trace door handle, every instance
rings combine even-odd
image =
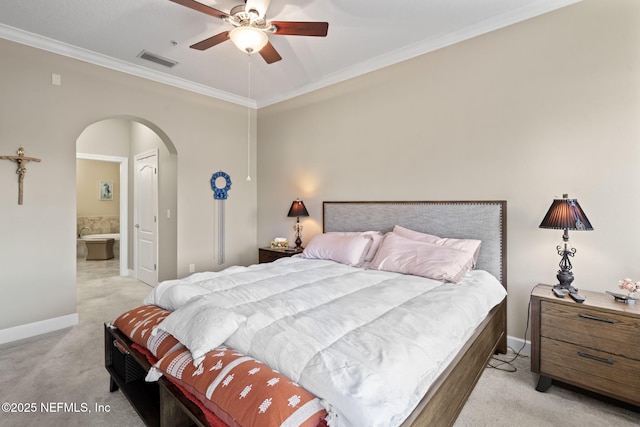
[[[135,224],[135,228],[139,228],[141,226],[139,224]]]

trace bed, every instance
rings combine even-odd
[[[383,258],[387,267],[366,269],[344,265],[322,257],[321,237],[314,238],[307,246],[309,260],[284,259],[270,265],[260,265],[163,283],[145,300],[152,311],[159,304],[166,312],[156,314],[163,319],[158,330],[174,338],[156,363],[148,348],[141,347],[134,334],[105,325],[105,357],[107,369],[111,375],[111,391],[120,388],[149,425],[220,425],[207,414],[221,408],[204,405],[195,398],[197,386],[177,381],[215,369],[213,356],[222,357],[227,349],[257,364],[252,371],[261,371],[282,384],[292,377],[308,412],[321,415],[328,425],[452,425],[493,353],[506,351],[506,296],[496,293],[472,328],[457,325],[457,318],[467,316],[459,312],[446,320],[452,327],[444,333],[440,327],[424,334],[431,322],[431,300],[448,301],[450,311],[469,303],[465,312],[474,311],[477,302],[471,299],[471,289],[490,275],[506,295],[506,201],[474,201],[470,202],[323,202],[323,234],[341,242],[345,246],[363,242],[362,234],[373,231],[387,233],[371,262],[374,267],[381,267]],[[448,263],[443,280],[426,282],[413,270],[404,271],[406,258],[396,246],[383,257],[388,239],[396,238],[409,245],[409,254],[415,247],[432,249],[430,244],[406,242],[400,234],[402,230],[442,237],[449,243],[481,241],[480,250],[473,257],[474,269],[463,276],[449,276]],[[280,296],[284,288],[297,294],[315,286],[313,297],[323,299],[323,290],[333,287],[346,295],[347,306],[316,303],[333,307],[332,315],[316,312],[308,297]],[[368,348],[369,341],[385,340],[394,335],[388,322],[417,329],[411,341],[396,355],[386,349]],[[430,343],[420,341],[430,334],[463,338],[450,349],[443,347],[443,355],[438,354]],[[365,306],[363,312],[380,310],[384,316],[353,320],[339,317],[359,304]],[[421,356],[427,350],[438,363],[421,372],[422,358],[408,364],[403,355],[414,352]],[[201,324],[198,328],[183,328],[187,323],[196,324],[204,313],[221,319],[212,330]],[[301,339],[305,344],[292,344],[292,336],[302,335],[299,325],[325,331],[312,338],[306,335]],[[379,370],[394,363],[413,366],[417,371],[388,373]],[[415,383],[421,387],[405,395],[390,377],[405,377],[399,383]],[[272,314],[272,306],[285,305],[287,311],[300,304],[304,313]],[[284,271],[271,286],[264,286],[264,275],[274,274]],[[272,305],[262,309],[256,293],[273,292],[263,299]],[[151,329],[145,328],[144,344],[156,351],[158,346],[150,345]],[[355,335],[365,335],[370,339],[363,344],[349,340]],[[256,307],[238,299],[252,289],[248,299],[256,300]],[[252,328],[261,331],[269,329],[272,335],[247,335]],[[289,284],[290,277],[308,278],[300,285]],[[227,425],[241,425],[222,413],[220,417]],[[358,359],[361,355],[379,354],[375,361]],[[352,321],[356,327],[343,331],[337,328]],[[411,304],[430,309],[406,311]],[[441,286],[443,281],[457,282],[458,286]],[[327,277],[329,282],[316,283],[319,276]],[[373,406],[359,408],[359,399]],[[442,299],[455,294],[455,303]],[[200,332],[207,330],[205,347]],[[215,301],[213,310],[203,303]],[[371,289],[365,279],[376,281]],[[461,251],[448,250],[454,257]],[[402,268],[391,272],[398,262]],[[354,351],[362,345],[367,351]]]

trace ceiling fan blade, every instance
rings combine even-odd
[[[266,62],[268,64],[270,64],[281,60],[282,58],[269,41],[259,52],[262,57]]]
[[[276,27],[275,34],[280,35],[318,36],[325,37],[328,31],[328,22],[302,22],[280,21],[271,21],[270,23]]]
[[[270,4],[271,0],[246,0],[246,4],[245,9],[247,12],[251,10],[256,10],[262,19],[265,15],[268,8]]]
[[[199,50],[204,50],[208,49],[229,39],[229,30],[224,32],[220,33],[211,37],[201,41],[190,46],[191,48]]]
[[[169,0],[175,3],[185,6],[192,9],[215,17],[221,19],[227,18],[229,15],[212,7],[205,5],[194,0]]]

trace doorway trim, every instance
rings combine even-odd
[[[120,236],[120,269],[120,276],[129,276],[128,263],[128,175],[129,177],[128,163],[129,159],[126,157],[111,156],[82,153],[76,153],[76,159],[91,160],[119,163],[120,183],[120,228],[119,232]]]

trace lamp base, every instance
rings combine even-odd
[[[296,223],[293,228],[294,228],[295,232],[296,239],[295,240],[295,249],[300,250],[302,249],[302,246],[301,231],[303,228],[301,224],[299,222],[299,216]]]
[[[574,276],[572,272],[567,270],[559,270],[557,276],[559,283],[554,286],[555,289],[561,290],[565,291],[569,293],[576,293],[579,291],[575,287],[571,286],[574,279]]]
[[[302,242],[300,234],[297,234],[295,242],[295,248],[296,250],[300,250],[303,249],[301,245],[302,243]]]

